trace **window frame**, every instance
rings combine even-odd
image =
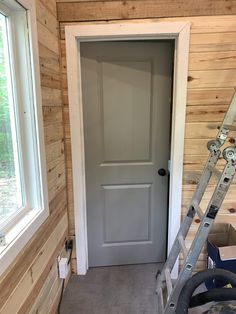
[[[9,34],[8,42],[10,53],[10,64],[11,70],[14,70],[15,75],[12,80],[14,99],[16,103],[18,120],[18,127],[20,130],[20,144],[22,153],[20,157],[21,168],[23,175],[23,187],[25,198],[25,207],[14,214],[2,225],[0,231],[6,240],[6,245],[0,245],[0,276],[5,270],[11,264],[19,253],[49,215],[48,195],[45,150],[43,127],[42,102],[40,76],[36,12],[35,0],[6,0],[4,4],[0,3],[0,12],[7,16],[8,36]],[[16,6],[16,1],[26,10],[18,11]],[[21,18],[21,14],[26,14],[26,23]],[[31,127],[34,132],[28,132]]]

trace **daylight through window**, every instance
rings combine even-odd
[[[0,209],[0,225],[22,208],[22,193],[19,162],[19,142],[17,134],[15,109],[14,100],[14,96],[12,75],[10,65],[10,58],[8,37],[7,30],[7,19],[4,15],[0,13],[0,198],[1,202]]]
[[[42,117],[42,103],[40,81],[40,74],[38,50],[36,9],[34,0],[0,0],[0,276],[34,234],[49,215],[47,180]]]

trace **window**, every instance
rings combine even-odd
[[[36,21],[34,0],[6,0],[0,3],[0,266],[0,273],[4,271],[20,250],[26,243],[48,215],[48,207],[43,136],[42,131],[41,94],[40,95],[37,37]]]
[[[0,216],[0,225],[4,225],[7,221],[20,211],[24,205],[24,195],[22,187],[22,176],[19,161],[21,153],[19,140],[19,130],[17,130],[17,117],[13,99],[13,91],[12,80],[10,70],[10,56],[8,47],[7,20],[5,16],[0,13],[0,93],[0,195],[1,199]]]

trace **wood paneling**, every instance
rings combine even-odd
[[[64,251],[64,242],[68,234],[67,201],[67,193],[65,175],[64,130],[63,124],[61,84],[59,57],[58,32],[58,23],[56,17],[56,4],[55,0],[36,0],[39,47],[39,60],[41,76],[42,98],[46,152],[50,215],[15,260],[0,278],[0,312],[8,314],[11,313],[55,313],[58,305],[61,288],[62,280],[58,278],[57,263],[57,256],[66,254]]]
[[[236,64],[235,51],[231,50],[233,51],[227,51],[205,52],[197,52],[190,53],[189,58],[189,70],[211,70],[232,69],[236,69]]]
[[[119,21],[113,20],[108,19],[103,21],[96,20],[92,23],[103,23],[105,22],[109,24],[112,23],[118,23],[121,21],[129,23],[135,23],[156,22],[160,21],[165,22],[175,22],[182,21],[191,22],[191,36],[194,34],[214,34],[212,33],[218,34],[219,40],[218,44],[221,42],[221,38],[223,38],[226,32],[229,33],[235,33],[236,26],[236,22],[235,15],[223,15],[221,16],[213,16],[189,17],[175,18],[141,19],[133,20],[131,19],[127,20],[123,19]],[[64,28],[67,22],[60,22],[60,35],[61,39],[65,39]],[[82,18],[81,20],[70,22],[71,25],[75,24],[79,22],[85,25],[90,23],[93,21],[84,21]],[[213,43],[212,46],[216,46]],[[190,40],[191,42],[191,37]]]
[[[236,77],[236,73],[235,69],[224,69],[224,68],[220,70],[207,70],[205,71],[201,70],[193,71],[189,71],[188,81],[189,83],[188,84],[189,88],[219,88],[226,87],[224,88],[230,87],[234,88],[235,86]]]
[[[195,105],[205,105],[203,106],[212,105],[216,106],[219,105],[228,105],[231,99],[234,92],[234,88],[214,88],[208,89],[210,88],[206,88],[204,89],[189,89],[187,95],[187,101],[188,105],[194,106]],[[236,37],[236,32],[235,34],[235,39]]]
[[[202,105],[200,106],[189,106],[187,107],[186,118],[186,122],[197,122],[201,120],[203,122],[217,122],[222,121],[222,120],[227,109],[227,105],[220,105],[216,106],[212,105],[206,106]]]
[[[186,213],[186,207],[194,191],[204,164],[208,155],[207,144],[208,140],[215,137],[224,114],[236,87],[236,15],[224,15],[220,16],[209,16],[170,18],[135,20],[130,19],[126,22],[170,21],[191,21],[189,70],[185,138],[182,206],[182,214]],[[65,11],[69,4],[65,0],[57,4],[60,20],[60,39],[63,80],[64,125],[66,130],[66,144],[68,192],[69,226],[69,235],[74,236],[74,212],[72,186],[70,132],[66,70],[66,59],[64,31],[65,25],[71,25],[79,22],[83,24],[90,23],[85,21],[92,21],[96,23],[103,19],[108,23],[118,23],[115,18],[122,19],[134,17],[140,19],[149,17],[150,11],[149,5],[142,1],[142,12],[131,8],[131,1],[122,2],[116,1],[100,2],[70,3],[71,8]],[[236,221],[229,209],[236,208],[236,201],[235,197],[236,185],[234,184],[228,194],[217,221],[226,222]],[[205,207],[211,196],[215,183],[214,179],[205,194],[201,205]],[[201,269],[206,264],[206,251],[202,252],[195,270]],[[199,224],[195,221],[188,236],[188,245],[190,245]],[[225,14],[226,1],[221,1],[221,14]],[[160,1],[156,2],[152,7],[154,16],[158,5],[163,5]],[[231,14],[235,9],[235,1],[226,3],[232,8]],[[203,15],[207,14],[212,15],[216,13],[213,8],[211,11],[204,11]],[[178,15],[185,15],[185,6],[182,6]],[[173,7],[168,5],[169,2],[165,2],[165,6],[171,11]],[[220,2],[212,2],[212,6],[218,6]],[[111,12],[110,8],[115,6],[118,10]],[[224,161],[220,159],[220,168],[224,166]],[[231,143],[233,143],[233,138],[236,134],[231,133]],[[202,8],[211,2],[205,1]],[[73,265],[75,265],[77,260],[73,259]],[[134,0],[133,5],[139,2]],[[197,16],[200,11],[195,11]],[[175,1],[175,5],[181,1]],[[187,5],[186,10],[190,9]]]
[[[150,0],[122,1],[116,0],[118,1],[109,1],[93,2],[92,4],[89,2],[60,2],[57,4],[59,21],[79,21],[110,20],[143,18],[166,17],[189,16],[217,15],[232,14],[236,14],[236,2],[233,0],[229,1],[221,0],[200,0],[196,1],[192,0],[181,0],[177,1],[169,0]]]
[[[192,34],[190,40],[190,52],[201,52],[199,53],[214,51],[214,52],[219,51],[228,51],[232,50],[234,51],[236,50],[236,46],[235,39],[236,33],[234,32],[227,32],[223,33],[210,33]]]
[[[36,6],[37,14],[37,19],[41,24],[46,26],[48,30],[49,31],[57,37],[58,35],[58,22],[54,15],[53,14],[41,1],[42,0],[38,0],[36,3],[37,7]]]
[[[44,289],[41,289],[41,290],[37,296],[32,307],[31,308],[28,313],[30,314],[39,313],[48,313],[48,309],[52,308],[53,297],[51,296],[55,296],[57,291],[60,290],[60,283],[61,283],[57,276],[58,268],[57,269],[57,264],[55,261],[53,266],[51,270],[46,279],[44,285]]]
[[[49,11],[56,17],[57,17],[57,13],[56,2],[55,0],[40,0],[41,2],[48,10]]]
[[[26,302],[31,303],[32,301],[32,293],[35,294],[34,288],[39,282],[40,276],[46,277],[44,276],[48,273],[47,269],[48,259],[49,261],[53,258],[55,262],[59,249],[62,247],[66,232],[67,224],[66,222],[67,218],[66,212],[62,218],[56,226],[52,232],[50,236],[40,250],[38,255],[34,259],[31,266],[23,275],[13,293],[9,296],[7,301],[5,305],[1,309],[1,313],[6,314],[10,313],[14,313],[15,309],[19,309],[22,313],[21,309],[29,296],[30,296],[29,300]],[[58,244],[60,244],[60,248],[58,248]],[[27,314],[27,311],[22,312]],[[42,269],[44,270],[42,273]]]

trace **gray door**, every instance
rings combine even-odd
[[[97,42],[81,44],[82,68],[82,89],[85,143],[87,210],[88,246],[89,266],[98,266],[143,263],[160,262],[165,261],[166,255],[168,184],[168,175],[164,176],[158,175],[158,169],[163,168],[167,171],[170,147],[170,124],[173,48],[172,42],[168,41],[125,41],[121,42]]]

